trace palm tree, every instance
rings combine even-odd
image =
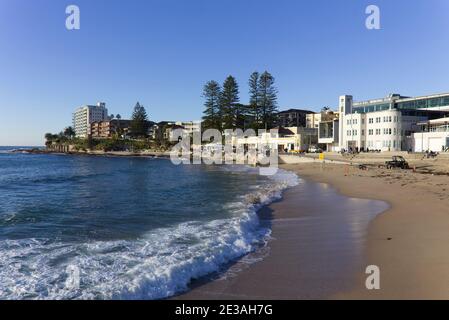
[[[53,138],[53,134],[51,133],[47,133],[45,134],[45,138],[47,141],[51,141]]]
[[[74,130],[70,125],[69,127],[65,128],[63,134],[63,136],[67,137],[71,139],[76,135],[75,131]]]
[[[50,146],[52,143],[54,139],[54,135],[51,133],[46,133],[45,136],[45,140],[46,140],[45,144],[46,146]]]
[[[122,115],[118,114],[116,115],[117,123],[117,131],[119,134],[120,136],[121,134],[120,121],[122,117],[120,116]]]

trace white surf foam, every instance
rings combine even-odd
[[[270,230],[261,228],[256,213],[257,209],[281,197],[281,193],[285,188],[296,185],[299,181],[296,175],[280,169],[277,175],[272,176],[263,184],[254,189],[252,193],[243,196],[237,202],[224,204],[234,212],[233,217],[204,223],[192,221],[170,228],[153,230],[141,239],[132,241],[126,240],[121,241],[95,242],[81,244],[55,243],[45,239],[10,240],[0,241],[0,299],[158,299],[168,297],[187,290],[191,280],[220,270],[222,266],[252,251],[266,241],[270,234]],[[75,266],[81,275],[79,288],[65,287],[69,276],[67,266]],[[239,174],[258,174],[251,168],[243,167],[223,168]]]

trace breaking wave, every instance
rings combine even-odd
[[[257,211],[260,207],[280,198],[284,189],[296,185],[299,181],[297,175],[280,169],[277,174],[268,178],[262,183],[252,186],[251,191],[232,202],[223,203],[223,210],[229,210],[233,214],[229,218],[210,221],[192,221],[181,223],[173,227],[154,229],[135,240],[93,241],[82,243],[62,242],[51,239],[0,240],[0,299],[161,299],[186,291],[192,280],[220,270],[226,264],[254,250],[264,244],[270,236],[270,229],[260,227]],[[231,174],[257,174],[257,169],[240,166],[223,166],[222,170],[227,170]],[[73,279],[73,269],[79,274],[79,285],[69,285]]]

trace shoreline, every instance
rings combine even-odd
[[[170,153],[168,152],[147,151],[139,152],[117,151],[70,151],[64,152],[56,151],[45,149],[37,149],[18,149],[10,151],[12,153],[36,154],[41,155],[62,155],[85,156],[99,156],[122,157],[149,157],[166,158],[170,158]]]
[[[316,182],[327,183],[336,188],[338,192],[347,196],[381,200],[389,203],[390,208],[378,216],[369,224],[364,255],[364,265],[377,265],[380,270],[381,290],[367,290],[364,285],[367,276],[362,269],[357,275],[359,285],[348,291],[341,291],[329,298],[336,299],[449,299],[446,283],[449,279],[449,253],[446,247],[449,242],[449,214],[448,216],[449,201],[447,194],[449,187],[447,176],[418,173],[408,170],[390,170],[375,168],[363,171],[353,167],[338,166],[326,164],[324,168],[316,165],[308,166],[297,166],[285,165],[285,169],[300,173],[302,177]]]
[[[449,242],[449,201],[447,194],[449,187],[447,176],[418,173],[408,170],[390,170],[379,168],[371,168],[363,170],[347,165],[312,163],[280,165],[282,169],[293,171],[306,181],[326,185],[335,190],[337,194],[355,199],[371,201],[380,201],[389,205],[366,224],[361,243],[362,251],[358,266],[332,279],[324,272],[305,277],[298,276],[298,270],[289,270],[282,266],[294,262],[295,257],[289,256],[285,251],[297,249],[299,243],[295,237],[305,220],[301,217],[285,215],[286,203],[295,197],[293,188],[286,190],[282,200],[268,205],[266,209],[273,225],[273,238],[260,254],[251,254],[241,260],[261,258],[255,263],[248,264],[237,262],[237,272],[229,279],[212,279],[194,284],[191,290],[172,299],[359,299],[449,299],[446,283],[449,279],[449,252],[446,247]],[[377,265],[380,270],[380,290],[367,290],[365,286],[366,277],[365,268],[369,265]],[[347,252],[337,249],[333,262],[348,260]],[[323,280],[338,283],[338,286],[322,291]],[[302,260],[298,267],[309,264],[319,253],[312,253],[307,260]],[[287,270],[284,278],[272,274]],[[320,266],[327,264],[333,260],[327,259]],[[279,215],[280,210],[284,210],[284,216]],[[313,248],[315,239],[310,244]]]
[[[375,216],[388,209],[388,205],[380,200],[358,199],[344,196],[328,185],[307,180],[300,176],[300,185],[285,189],[281,199],[261,208],[258,213],[262,226],[270,225],[272,235],[266,246],[247,255],[235,262],[224,272],[192,281],[189,291],[171,298],[178,300],[205,299],[282,299],[328,299],[342,290],[350,291],[357,283],[357,274],[360,269],[368,226]],[[306,200],[315,194],[320,194],[322,203],[318,204]],[[296,171],[281,165],[281,168],[295,172]]]

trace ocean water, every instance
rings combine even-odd
[[[12,147],[0,147],[0,299],[158,299],[168,297],[187,290],[191,280],[220,270],[223,266],[264,244],[271,231],[260,226],[256,212],[259,207],[280,197],[283,190],[298,183],[296,175],[280,170],[275,176],[267,177],[259,175],[257,169],[240,166],[199,166],[189,165],[175,166],[166,159],[38,155],[11,153]]]

